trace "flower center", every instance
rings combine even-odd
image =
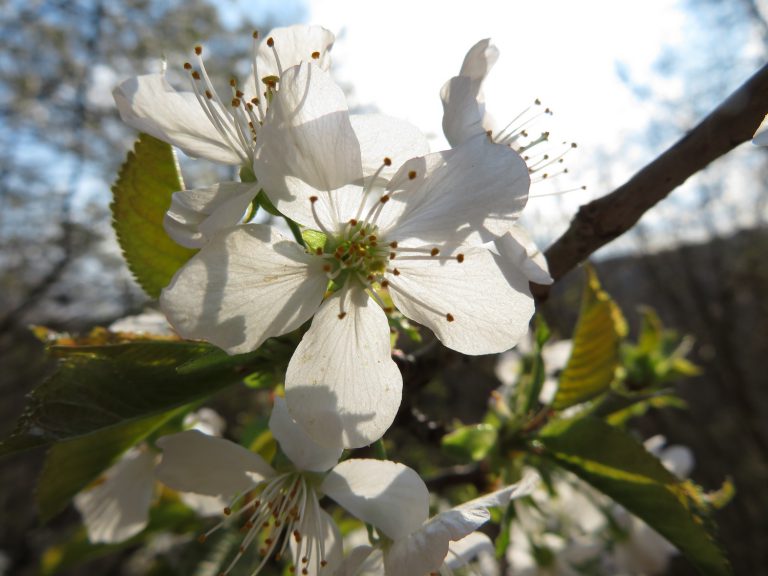
[[[272,556],[279,562],[293,541],[292,552],[294,563],[291,567],[291,573],[308,574],[310,565],[319,570],[327,565],[324,537],[325,531],[322,523],[317,495],[314,488],[301,473],[292,472],[279,475],[266,482],[260,492],[254,495],[254,499],[243,503],[239,510],[233,511],[243,496],[251,496],[251,493],[237,497],[230,506],[224,509],[225,519],[200,537],[198,541],[203,542],[215,531],[236,519],[245,520],[239,529],[244,535],[237,554],[220,576],[228,575],[250,546],[256,542],[261,560],[257,567],[250,573],[254,576],[259,573]]]
[[[389,252],[389,247],[380,241],[377,225],[359,221],[352,219],[344,228],[340,235],[328,239],[323,256],[326,260],[326,270],[341,286],[348,277],[356,277],[366,285],[379,280],[386,269]]]

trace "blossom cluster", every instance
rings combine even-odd
[[[391,356],[389,318],[398,313],[430,329],[445,346],[471,356],[510,350],[526,333],[534,308],[528,282],[551,282],[543,260],[516,222],[528,199],[530,180],[528,165],[514,148],[515,135],[506,130],[495,135],[486,125],[481,83],[498,55],[487,39],[470,49],[458,75],[447,82],[442,91],[445,133],[453,148],[430,154],[426,138],[411,124],[378,114],[350,115],[344,94],[329,73],[333,34],[317,26],[276,28],[262,40],[254,33],[251,75],[242,83],[232,79],[230,96],[220,95],[205,68],[202,46],[195,47],[195,61],[185,64],[192,90],[176,91],[160,73],[136,77],[123,82],[113,93],[122,117],[130,126],[173,144],[188,155],[240,167],[241,180],[176,192],[164,222],[167,232],[176,242],[200,251],[178,271],[161,295],[160,306],[177,333],[185,338],[206,340],[233,354],[255,351],[266,339],[291,332],[312,320],[286,370],[285,385],[289,413],[308,434],[327,447],[358,448],[379,439],[392,423],[401,402],[402,376]],[[294,237],[274,223],[249,223],[247,216],[258,205],[267,205],[289,223]]]
[[[400,407],[403,379],[391,353],[390,322],[404,317],[430,329],[445,346],[467,355],[498,353],[514,347],[527,332],[534,307],[528,283],[551,283],[543,258],[516,221],[527,202],[531,171],[515,145],[519,134],[508,128],[495,133],[486,120],[481,86],[498,53],[487,39],[471,48],[458,74],[443,86],[444,127],[451,149],[431,153],[425,136],[408,122],[378,114],[351,114],[344,93],[330,75],[333,34],[318,26],[292,26],[253,36],[251,72],[245,81],[230,80],[230,95],[218,91],[205,66],[203,46],[194,47],[194,59],[184,64],[191,90],[172,88],[163,73],[132,77],[113,91],[123,121],[178,148],[189,156],[238,167],[241,179],[175,192],[163,223],[168,234],[180,245],[198,250],[161,293],[160,306],[174,331],[184,338],[206,340],[233,355],[257,350],[266,339],[295,331],[311,320],[286,369],[284,399],[277,395],[269,425],[287,464],[274,468],[259,455],[199,426],[154,440],[162,456],[149,445],[136,448],[107,473],[106,481],[76,499],[94,541],[124,540],[143,528],[156,479],[185,495],[185,502],[200,512],[223,510],[226,518],[201,539],[232,522],[239,522],[243,540],[225,575],[255,546],[261,559],[252,572],[257,574],[269,559],[291,554],[293,572],[305,574],[423,574],[449,570],[452,562],[475,556],[490,541],[474,531],[491,517],[487,509],[531,493],[536,475],[429,518],[429,492],[416,471],[391,461],[352,458],[340,461],[344,450],[366,446],[383,437]],[[336,523],[320,504],[324,495],[373,528],[376,536],[342,556],[342,539]],[[260,207],[277,217],[257,224],[251,218]]]

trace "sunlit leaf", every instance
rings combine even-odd
[[[446,452],[462,459],[470,459],[474,461],[479,461],[483,459],[494,446],[496,442],[498,433],[495,427],[488,424],[474,424],[476,425],[463,426],[449,433],[442,438],[442,445]]]
[[[634,402],[627,406],[614,411],[609,414],[605,417],[607,422],[615,426],[622,426],[630,419],[642,416],[652,409],[660,409],[669,408],[684,409],[688,406],[684,400],[671,394],[657,395]]]
[[[161,291],[169,282],[173,275],[196,251],[177,245],[166,233],[163,227],[163,218],[170,205],[172,193],[185,189],[172,146],[146,134],[141,134],[120,170],[118,178],[112,188],[113,200],[111,206],[114,228],[128,266],[139,284],[152,297],[158,297]]]
[[[573,349],[569,360],[561,375],[558,391],[554,399],[553,408],[561,410],[590,399],[607,390],[613,382],[620,364],[620,345],[627,332],[627,326],[619,308],[602,288],[592,266],[586,266],[586,282],[583,294],[579,317],[573,337]]]
[[[646,522],[671,542],[705,575],[721,576],[731,573],[729,565],[712,534],[713,529],[706,504],[689,483],[681,481],[670,472],[633,437],[599,419],[589,417],[554,422],[540,432],[538,439],[543,447],[542,455],[575,474]]]

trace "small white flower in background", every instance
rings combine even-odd
[[[416,473],[403,465],[381,460],[352,459],[337,463],[343,449],[320,446],[292,419],[282,398],[276,398],[269,425],[273,435],[294,467],[290,470],[278,472],[258,455],[233,442],[190,431],[162,437],[157,443],[164,453],[156,474],[163,483],[176,490],[219,497],[229,503],[223,510],[225,519],[201,537],[202,541],[227,523],[239,522],[243,537],[239,551],[221,573],[228,574],[250,546],[259,546],[260,562],[250,574],[256,575],[272,556],[279,560],[290,550],[293,560],[293,572],[304,574],[332,574],[341,561],[341,537],[335,522],[318,504],[324,494],[344,506],[347,493],[360,482],[369,488],[368,493],[373,499],[379,493],[402,499],[413,514],[426,513],[426,503],[410,490]]]
[[[553,342],[547,342],[542,349],[542,359],[545,371],[545,379],[539,395],[539,401],[546,406],[551,403],[558,389],[559,377],[560,372],[564,369],[570,357],[573,345],[571,340],[567,339]],[[495,374],[502,384],[499,391],[504,398],[508,398],[513,395],[522,370],[522,356],[532,353],[532,346],[531,337],[522,340],[516,349],[508,351],[499,356],[495,369]]]
[[[118,543],[133,537],[145,528],[149,519],[149,510],[155,494],[155,471],[158,461],[158,454],[145,444],[141,444],[129,450],[110,468],[105,472],[97,484],[80,492],[74,499],[74,506],[82,516],[90,541],[94,543]],[[214,410],[203,408],[197,412],[188,414],[183,426],[209,434],[219,435],[223,431],[224,421]],[[204,517],[219,512],[223,505],[220,500],[181,494],[182,500],[191,508]]]
[[[768,114],[766,116],[758,129],[755,134],[752,141],[753,144],[759,146],[768,146]]]
[[[146,334],[156,336],[173,336],[174,333],[165,316],[158,310],[147,309],[140,314],[128,316],[117,320],[108,327],[109,332],[117,333]]]
[[[180,335],[207,340],[232,353],[249,352],[268,338],[290,332],[314,316],[313,322],[291,359],[286,376],[286,395],[291,414],[320,444],[362,447],[381,437],[394,418],[401,399],[402,376],[390,356],[390,332],[381,293],[386,290],[395,306],[407,317],[430,328],[445,345],[465,354],[487,354],[511,348],[525,334],[534,308],[526,278],[507,276],[483,244],[510,229],[526,202],[529,179],[523,160],[509,148],[493,145],[483,134],[450,151],[413,157],[426,151],[425,138],[406,123],[379,116],[350,117],[344,94],[327,73],[310,61],[285,71],[270,106],[255,151],[254,171],[268,196],[281,212],[323,240],[307,249],[268,225],[242,225],[217,235],[177,273],[161,297],[161,307]]]
[[[195,63],[185,63],[192,91],[177,91],[167,81],[164,73],[139,76],[122,82],[113,92],[122,120],[131,126],[177,147],[188,155],[230,165],[239,165],[250,173],[257,139],[261,138],[270,100],[279,88],[280,78],[285,70],[308,59],[326,71],[330,66],[330,52],[335,36],[323,27],[302,25],[274,29],[262,40],[254,33],[251,75],[241,86],[232,79],[230,95],[220,95],[213,84],[204,65],[202,46],[195,47]],[[171,207],[164,221],[166,231],[179,244],[192,248],[201,247],[217,230],[238,224],[261,187],[253,182],[225,182],[206,187],[181,191],[174,194]]]
[[[490,519],[489,507],[504,507],[512,500],[530,494],[540,479],[534,474],[530,474],[516,484],[465,503],[428,518],[428,491],[422,480],[414,473],[399,491],[388,490],[384,483],[377,490],[372,480],[362,476],[355,478],[347,476],[345,485],[326,480],[329,489],[337,490],[343,486],[347,492],[332,497],[354,515],[377,529],[383,540],[375,547],[366,545],[360,546],[351,551],[338,572],[339,576],[371,575],[404,576],[419,576],[439,572],[450,575],[451,569],[465,564],[483,548],[481,535],[458,544]],[[449,553],[453,542],[453,552]]]

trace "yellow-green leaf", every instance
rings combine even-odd
[[[618,306],[602,288],[593,268],[587,264],[585,268],[587,276],[578,320],[573,337],[573,352],[560,378],[559,388],[554,400],[554,408],[560,410],[588,400],[607,390],[613,381],[620,363],[620,345],[627,332],[626,322]]]
[[[112,188],[113,200],[111,206],[114,228],[128,266],[139,284],[151,297],[157,297],[175,273],[196,251],[177,245],[166,233],[163,227],[163,218],[170,204],[171,194],[184,188],[175,154],[170,145],[146,134],[141,134],[120,170],[118,178]]]
[[[498,432],[492,425],[485,423],[470,425],[461,427],[451,432],[442,438],[442,445],[445,451],[460,458],[464,459],[468,458],[474,461],[479,461],[486,457],[486,456],[496,443]]]

